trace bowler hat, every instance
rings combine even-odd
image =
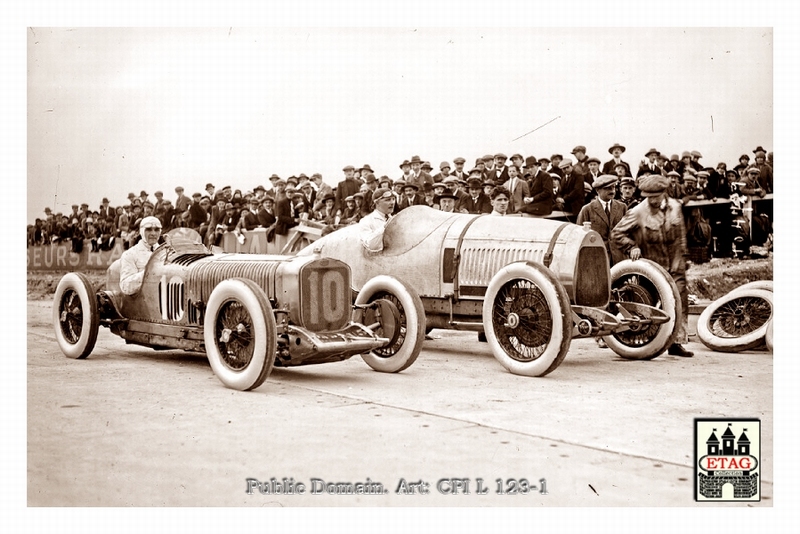
[[[467,181],[468,188],[480,188],[483,186],[483,182],[480,178],[472,177]]]

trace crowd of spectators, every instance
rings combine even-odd
[[[548,157],[496,154],[478,157],[470,170],[465,170],[466,161],[463,157],[441,162],[436,173],[430,163],[415,155],[399,164],[400,172],[394,179],[385,174],[377,178],[370,165],[343,167],[344,177],[334,188],[324,182],[320,174],[292,176],[284,179],[272,174],[269,188],[259,185],[246,192],[228,185],[218,189],[209,182],[204,190],[187,197],[182,186],[176,187],[174,202],[157,190],[152,199],[147,192],[129,193],[125,205],[111,206],[108,198],[103,198],[99,207],[91,211],[89,204],[73,205],[71,213],[56,213],[45,207],[45,217],[28,226],[28,245],[70,243],[74,253],[90,246],[92,251],[110,250],[120,241],[126,250],[139,240],[139,223],[150,214],[161,219],[164,233],[179,226],[197,230],[208,246],[219,245],[224,232],[234,232],[241,241],[245,240],[241,231],[266,227],[269,241],[305,220],[323,227],[326,233],[357,222],[373,210],[372,194],[379,186],[392,190],[396,197],[395,214],[411,205],[426,205],[434,209],[467,213],[491,213],[490,195],[495,187],[504,186],[510,194],[507,214],[522,213],[534,216],[562,216],[575,223],[579,210],[597,194],[591,186],[601,174],[618,176],[615,198],[632,207],[642,200],[637,186],[644,175],[660,174],[670,179],[669,195],[686,205],[687,238],[690,248],[705,248],[711,256],[729,256],[739,251],[746,256],[751,233],[755,244],[763,244],[771,238],[771,207],[756,211],[749,219],[741,216],[746,198],[773,193],[772,154],[757,146],[753,159],[745,152],[734,166],[721,162],[714,167],[701,164],[702,154],[695,150],[669,156],[653,148],[633,167],[622,158],[626,147],[616,143],[607,150],[611,158],[604,162],[596,157],[588,157],[585,146],[576,146],[567,157],[557,153]],[[691,209],[691,201],[724,199],[732,201],[719,204],[719,209]],[[754,226],[743,228],[751,219]]]

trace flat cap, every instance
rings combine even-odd
[[[633,177],[627,176],[623,176],[620,180],[620,186],[624,185],[628,185],[635,186],[635,180]]]
[[[593,188],[596,190],[615,185],[618,180],[618,177],[614,175],[605,174],[599,176],[594,181],[591,186]]]
[[[494,159],[498,159],[507,160],[508,158],[505,154],[501,153],[497,153],[496,155],[495,153]]]
[[[701,153],[699,151],[695,150],[694,150],[689,154],[694,157],[701,158],[703,157]]]
[[[602,163],[601,162],[599,158],[595,157],[591,157],[589,158],[588,158],[586,163],[588,164],[594,162],[598,164],[598,165]]]
[[[348,165],[344,167],[341,169],[345,172],[350,171],[355,171],[355,169],[352,165]]]
[[[459,180],[454,176],[447,176],[442,182],[443,184],[458,183]]]
[[[455,164],[462,164],[466,162],[465,158],[461,157],[457,157],[453,160]]]
[[[586,147],[581,145],[577,145],[579,146],[574,147],[572,151],[571,152],[573,155],[577,153],[578,152],[586,153]]]
[[[561,169],[568,167],[573,165],[571,158],[567,158],[565,159],[559,163],[558,167]]]
[[[647,197],[660,195],[662,193],[669,187],[670,182],[666,177],[659,175],[649,175],[643,177],[640,182],[639,187],[642,196]]]
[[[750,174],[760,174],[760,169],[754,166],[751,166],[751,167],[747,169],[747,173]]]

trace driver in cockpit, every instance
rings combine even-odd
[[[137,244],[123,253],[120,259],[120,288],[124,294],[133,295],[141,289],[145,267],[150,257],[157,246],[161,235],[162,225],[159,219],[153,216],[149,216],[144,218],[140,224],[140,234],[142,238]]]

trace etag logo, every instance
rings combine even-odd
[[[698,420],[695,423],[695,500],[700,501],[727,502],[738,501],[760,501],[760,419],[743,419],[739,420],[723,419]]]

